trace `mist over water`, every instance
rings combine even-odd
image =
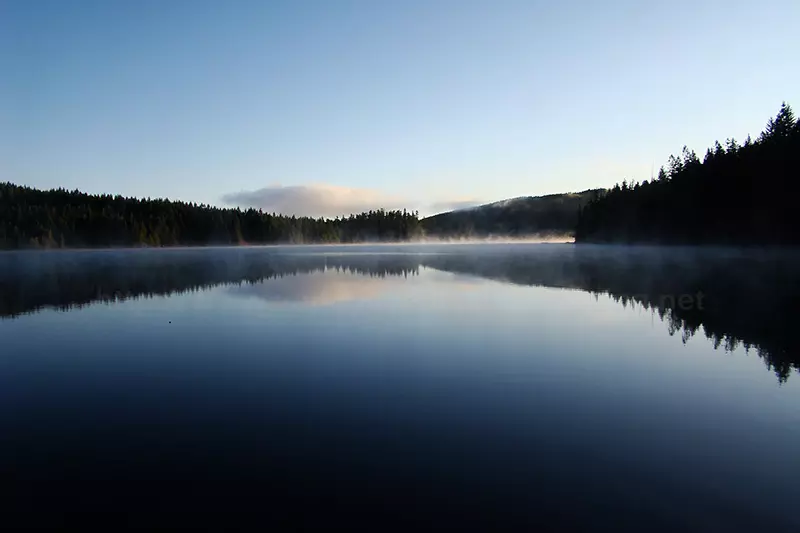
[[[51,525],[94,513],[114,513],[128,524],[230,528],[242,523],[283,530],[344,524],[343,529],[437,529],[629,531],[798,531],[794,498],[800,491],[800,360],[794,322],[800,294],[800,257],[795,253],[762,250],[625,247],[463,242],[455,243],[25,252],[0,253],[0,473],[11,497],[2,504],[7,524]]]
[[[426,237],[410,241],[411,244],[446,244],[450,243],[469,244],[504,243],[532,244],[543,243],[574,243],[574,235],[567,233],[562,234],[548,233],[536,233],[527,235],[517,236],[500,235],[496,236],[474,237]]]

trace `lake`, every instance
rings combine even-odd
[[[240,523],[275,529],[463,530],[800,532],[800,384],[797,321],[800,298],[800,259],[795,252],[544,244],[439,245],[309,246],[0,253],[0,482],[6,495],[0,502],[4,524],[64,526],[99,518],[111,528],[199,525],[228,530]]]

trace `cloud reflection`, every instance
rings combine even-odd
[[[346,270],[328,268],[322,270],[296,275],[290,275],[268,279],[260,282],[245,284],[228,288],[229,294],[242,297],[250,297],[274,303],[299,302],[312,305],[328,305],[357,300],[373,299],[393,288],[397,288],[404,278],[398,276],[374,277],[352,273]],[[411,275],[417,275],[413,271]]]

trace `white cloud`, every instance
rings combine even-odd
[[[227,204],[247,208],[251,207],[261,209],[265,212],[300,216],[327,217],[344,216],[382,208],[389,210],[398,209],[419,210],[422,216],[479,205],[484,202],[477,199],[460,197],[423,202],[405,197],[397,196],[370,189],[354,188],[323,184],[289,186],[273,185],[251,191],[242,191],[224,195],[221,200]]]
[[[412,208],[410,200],[367,189],[352,188],[323,184],[287,186],[274,185],[251,191],[244,191],[223,195],[222,200],[227,204],[245,207],[259,208],[265,211],[288,215],[322,217],[330,217],[353,214],[376,209],[395,209]]]

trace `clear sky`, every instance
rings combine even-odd
[[[426,213],[457,205],[613,185],[624,178],[645,179],[685,144],[702,154],[716,138],[756,136],[784,100],[800,109],[800,0],[594,1],[438,0],[217,0],[0,0],[0,179],[42,188],[59,187],[144,197],[163,197],[221,205],[252,204],[266,209],[323,214],[367,208],[408,206]]]

